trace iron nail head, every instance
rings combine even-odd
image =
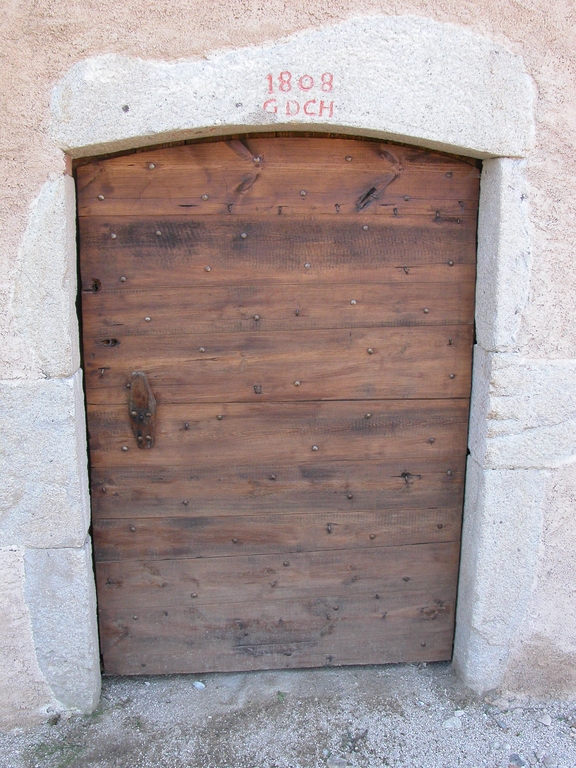
[[[370,534],[369,538],[372,540],[374,540],[376,536],[375,534]]]
[[[305,197],[307,194],[306,190],[301,190],[300,192],[300,196]]]
[[[105,199],[104,195],[98,195],[98,200],[103,201]]]
[[[306,269],[310,269],[311,268],[311,264],[308,262],[307,261],[304,265],[304,266]]]
[[[134,526],[130,526],[130,531],[134,532],[136,531],[136,527]]]
[[[204,271],[209,272],[211,271],[211,267],[209,266],[205,266]]]
[[[217,416],[217,420],[223,420],[224,416],[222,414],[218,414]]]
[[[111,233],[111,239],[115,239],[117,238],[117,234],[115,233]]]
[[[243,232],[242,234],[241,232],[241,237],[242,239],[246,239],[247,237],[247,233]]]
[[[297,379],[294,383],[294,386],[300,386],[301,384],[302,383],[298,380]]]
[[[357,300],[353,299],[350,302],[351,305],[355,305],[357,304]]]
[[[352,493],[348,493],[347,496],[348,499],[353,499],[353,495]]]
[[[147,322],[151,322],[151,317],[149,316],[147,316],[143,319]]]
[[[367,225],[363,225],[362,229],[365,231],[368,231],[369,230],[369,226]]]
[[[121,276],[120,278],[120,282],[126,282],[127,280],[128,279],[124,276]]]
[[[449,259],[448,264],[450,267],[454,266],[454,261]]]
[[[131,416],[134,417],[138,416],[137,415],[137,411],[133,410],[131,412]]]
[[[150,170],[154,170],[155,168],[155,164],[151,163],[148,166],[148,167]]]
[[[452,379],[454,379],[456,375],[454,373],[450,373],[452,374],[449,374],[449,378]]]
[[[206,194],[203,194],[201,197],[201,198],[203,201],[207,201],[209,198],[210,197]]]
[[[347,162],[351,162],[352,160],[352,156],[346,156],[345,159]]]
[[[368,354],[371,355],[372,355],[374,351],[373,348],[368,348],[367,351]]]
[[[261,158],[260,156],[256,156],[252,158],[254,163],[258,163],[261,162]]]
[[[319,449],[317,445],[313,445],[312,447],[312,451],[318,451]]]
[[[365,419],[370,419],[372,415],[371,413],[366,413],[365,415]]]
[[[424,308],[423,311],[424,314],[428,314],[429,312],[429,308]]]
[[[162,232],[159,230],[156,231],[156,236],[158,236],[158,237],[162,235]]]
[[[199,351],[200,353],[204,353],[205,351],[205,347],[199,347]]]
[[[259,321],[260,320],[260,316],[257,314],[256,313],[253,317],[253,318],[255,321]]]
[[[128,450],[128,446],[122,446],[122,450],[123,452],[127,452]]]

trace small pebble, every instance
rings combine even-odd
[[[524,768],[527,764],[526,760],[518,754],[514,753],[509,755],[509,768]]]
[[[466,714],[465,710],[457,710],[454,712],[454,716],[459,718],[465,716]]]
[[[328,768],[345,768],[348,764],[346,760],[337,756],[332,756],[327,759],[326,764]]]
[[[442,723],[443,727],[447,729],[458,729],[462,728],[462,723],[459,717],[454,716],[454,717],[449,718]]]
[[[206,688],[205,684],[200,681],[195,681],[191,684],[198,690],[203,690]]]
[[[550,726],[552,722],[552,718],[549,714],[545,713],[545,714],[538,718],[537,717],[537,722],[538,722],[546,726]]]

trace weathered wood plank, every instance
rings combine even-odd
[[[334,328],[383,327],[401,325],[441,325],[470,324],[474,321],[473,308],[474,282],[457,284],[411,284],[308,286],[282,285],[273,286],[251,285],[228,287],[175,287],[153,291],[134,291],[124,287],[111,291],[83,294],[84,332],[86,337],[107,337],[120,331],[124,335],[167,335],[196,333],[319,329]]]
[[[78,167],[80,191],[100,173],[103,165],[117,173],[136,173],[149,171],[149,163],[155,163],[156,168],[184,168],[188,171],[207,169],[224,169],[249,170],[257,166],[289,167],[300,166],[321,171],[325,168],[339,169],[352,167],[368,171],[381,167],[389,171],[401,164],[404,173],[409,171],[423,176],[431,172],[441,173],[452,172],[452,180],[456,169],[464,179],[480,169],[479,161],[469,157],[456,156],[408,145],[404,146],[383,141],[351,138],[303,136],[267,136],[259,135],[239,139],[225,140],[215,139],[168,147],[141,150],[100,161],[90,161]],[[254,157],[260,157],[259,163],[254,163]]]
[[[355,216],[358,222],[375,222],[378,218],[384,223],[394,223],[398,228],[434,226],[446,235],[459,229],[471,236],[476,226],[478,200],[470,198],[466,189],[447,200],[437,196],[431,200],[417,198],[416,187],[411,185],[387,194],[370,206],[359,211],[357,202],[365,190],[372,188],[372,178],[367,175],[350,186],[346,196],[333,193],[302,198],[298,191],[302,185],[311,186],[299,173],[296,186],[285,193],[271,193],[270,187],[248,195],[231,194],[225,188],[245,183],[247,177],[225,178],[215,189],[213,184],[199,184],[198,189],[208,189],[211,199],[204,203],[198,193],[185,196],[182,186],[170,196],[159,197],[141,196],[137,190],[134,197],[116,197],[113,191],[101,201],[99,191],[105,187],[97,185],[93,196],[85,198],[78,211],[79,218],[107,216],[128,217],[147,217],[153,220],[159,217],[196,217],[200,215],[205,218],[225,216],[235,217],[260,216],[278,218],[327,217],[333,219],[339,216]],[[337,176],[331,180],[336,184]]]
[[[97,567],[98,588],[108,610],[179,606],[190,606],[303,599],[321,599],[328,595],[356,598],[361,595],[370,595],[372,599],[383,599],[391,593],[406,594],[415,591],[424,591],[434,587],[439,597],[455,588],[459,551],[459,541],[385,547],[283,554],[183,559],[128,560],[123,562],[98,562]]]
[[[341,513],[328,512],[297,515],[288,509],[285,514],[220,516],[154,517],[141,517],[133,519],[99,519],[94,521],[93,532],[97,562],[136,560],[175,559],[206,557],[232,557],[241,554],[263,554],[370,548],[459,540],[461,509],[407,510],[371,512],[364,511],[356,505],[356,509]]]
[[[216,402],[254,401],[253,382],[266,382],[260,399],[268,401],[345,399],[417,398],[468,397],[471,379],[470,353],[473,333],[472,326],[421,327],[340,330],[236,334],[210,334],[182,336],[123,336],[121,329],[113,338],[86,338],[84,349],[87,401],[92,404],[126,403],[126,386],[131,371],[146,370],[147,379],[160,403]],[[456,377],[448,393],[445,382],[451,373]]]
[[[248,282],[314,284],[318,283],[453,282],[475,280],[475,234],[457,227],[450,237],[435,223],[425,226],[400,226],[394,221],[361,221],[345,216],[322,218],[259,217],[261,218],[214,217],[209,218],[155,217],[141,218],[119,217],[87,217],[80,220],[80,234],[83,252],[81,268],[83,290],[92,290],[93,282],[99,279],[103,288],[116,287],[123,276],[132,288],[154,289],[161,286],[202,285],[242,285]]]
[[[277,213],[278,205],[295,212],[357,212],[390,215],[390,207],[409,209],[410,198],[428,199],[434,205],[434,200],[476,201],[478,195],[479,171],[475,166],[459,162],[426,161],[426,172],[422,174],[422,164],[410,159],[409,153],[397,150],[369,154],[371,163],[364,165],[357,160],[345,161],[351,154],[341,154],[332,165],[318,144],[324,163],[302,153],[292,141],[292,153],[281,159],[269,141],[261,145],[260,162],[256,163],[240,157],[222,144],[170,154],[166,149],[128,158],[107,160],[78,169],[80,215],[101,215],[111,210],[116,214],[132,215],[138,211],[156,214],[182,212],[181,206],[188,206],[204,215],[239,210],[252,213],[267,212]],[[349,142],[341,146],[344,153],[356,150],[357,143]]]
[[[320,461],[357,460],[416,459],[423,455],[443,457],[448,461],[466,451],[468,400],[438,400],[325,402],[169,405],[158,407],[156,419],[156,440],[154,450],[138,451],[130,427],[127,409],[119,407],[89,406],[91,466],[135,466],[152,468],[161,465],[204,467],[215,466],[224,467],[247,461],[310,464]]]
[[[443,458],[422,455],[418,460],[325,462],[280,466],[266,461],[257,465],[234,465],[203,468],[157,466],[152,469],[133,467],[100,467],[92,469],[91,476],[93,519],[122,519],[154,516],[158,518],[195,515],[214,516],[246,514],[253,515],[267,515],[288,510],[295,514],[311,512],[338,513],[358,510],[379,511],[460,507],[462,503],[465,456],[452,457],[449,465]]]
[[[278,603],[272,601],[203,607],[177,607],[137,610],[100,611],[101,646],[108,674],[172,674],[176,673],[270,669],[447,660],[451,658],[454,617],[454,590],[437,591],[431,586],[426,591],[390,595],[384,600],[374,600],[372,596],[356,597],[352,600],[326,595],[320,598]]]

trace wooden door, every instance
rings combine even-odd
[[[89,430],[93,524],[101,640],[105,671],[116,674],[203,672],[450,659],[452,646],[471,374],[479,168],[475,161],[378,141],[283,136],[194,143],[91,162],[78,168],[78,188],[84,358]]]

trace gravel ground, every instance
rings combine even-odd
[[[481,699],[470,693],[455,678],[448,663],[375,667],[167,677],[105,678],[100,708],[90,716],[52,717],[50,723],[0,734],[0,768],[226,768],[372,768],[388,767],[432,768],[519,768],[529,766],[576,768],[576,702],[539,701],[507,698],[496,694]]]

